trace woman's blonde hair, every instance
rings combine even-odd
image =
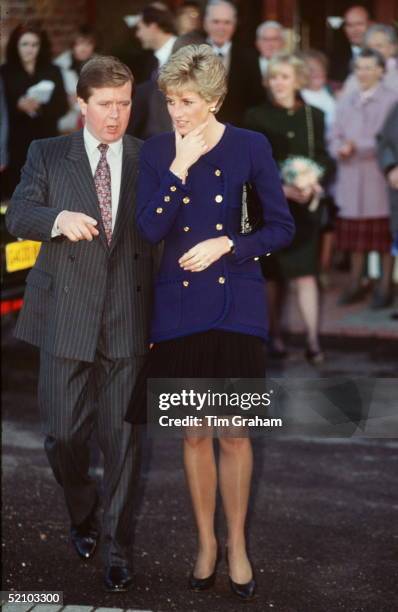
[[[309,69],[305,62],[299,57],[293,54],[283,53],[274,56],[270,61],[267,68],[267,73],[265,81],[267,87],[269,88],[269,80],[278,70],[278,66],[285,64],[290,66],[293,68],[297,84],[297,89],[301,89],[307,86],[309,81]]]
[[[211,103],[218,98],[217,109],[218,110],[227,92],[227,76],[225,68],[220,58],[215,55],[211,47],[205,44],[199,45],[188,45],[183,47],[173,54],[169,60],[162,66],[159,73],[158,84],[161,91],[165,94],[171,90],[179,90],[187,87],[192,87],[206,102]]]

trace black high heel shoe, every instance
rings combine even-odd
[[[214,585],[216,576],[217,570],[218,565],[221,559],[221,554],[220,549],[218,549],[213,573],[205,578],[198,578],[194,576],[193,571],[189,578],[189,588],[194,591],[198,592],[208,590]]]
[[[241,601],[250,601],[254,599],[256,588],[256,582],[253,574],[252,579],[246,583],[242,584],[234,582],[229,574],[229,579],[230,587],[234,595],[238,597]],[[226,547],[226,560],[228,564],[228,550]]]

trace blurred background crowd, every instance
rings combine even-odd
[[[313,3],[298,0],[237,2],[233,3],[224,0],[157,2],[121,2],[113,8],[108,3],[78,0],[68,3],[70,10],[61,14],[68,33],[59,26],[60,14],[57,0],[42,2],[8,3],[2,38],[3,62],[0,69],[1,137],[1,200],[6,203],[17,183],[31,140],[69,133],[83,126],[75,94],[76,82],[82,65],[97,52],[118,55],[132,70],[136,83],[129,133],[143,140],[172,128],[163,96],[157,88],[157,72],[175,50],[186,44],[208,43],[222,59],[228,73],[228,93],[218,116],[221,121],[261,132],[270,140],[297,228],[294,247],[263,260],[263,272],[268,281],[272,355],[283,358],[286,353],[282,331],[281,316],[289,285],[294,284],[306,334],[309,359],[316,361],[323,358],[318,339],[320,290],[327,290],[334,269],[346,271],[339,293],[340,306],[367,300],[373,310],[391,307],[397,286],[396,256],[398,252],[398,4],[383,0],[355,5],[342,1],[320,3],[313,12]],[[308,168],[300,168],[300,162],[311,160],[323,190],[314,197],[300,182]],[[281,170],[288,159],[291,172]]]

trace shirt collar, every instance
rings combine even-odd
[[[171,36],[168,40],[164,45],[154,52],[154,54],[158,61],[158,67],[163,66],[167,61],[171,55],[174,44],[177,39],[175,36]]]
[[[85,125],[83,132],[84,143],[87,149],[90,156],[98,149],[98,145],[102,143],[95,137],[91,133]],[[120,156],[122,149],[122,145],[123,141],[121,137],[120,139],[114,142],[109,144],[109,148],[115,156]]]
[[[231,41],[226,42],[222,47],[216,46],[210,38],[208,41],[211,46],[216,54],[222,53],[223,57],[229,54],[231,49],[232,43]]]
[[[373,98],[379,87],[380,83],[377,83],[374,87],[368,90],[362,91],[360,91],[360,103],[364,103]]]

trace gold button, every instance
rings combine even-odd
[[[166,195],[165,197],[164,195],[164,201],[166,202],[170,202],[170,198],[171,200],[170,196]]]
[[[159,207],[156,209],[156,213],[159,214],[161,214],[163,212],[163,208]]]
[[[222,195],[218,195],[215,197],[215,201],[218,203],[221,203],[223,201],[223,197]]]
[[[220,224],[216,224],[216,229],[217,231],[221,231],[223,229],[223,225],[219,223]]]
[[[259,261],[259,257],[254,257],[254,261]]]
[[[189,204],[190,202],[190,198],[186,196],[187,197],[184,197],[182,201],[183,201],[184,204]]]
[[[287,133],[287,137],[290,139],[294,138],[295,134],[293,131],[290,131]]]
[[[176,185],[175,187],[174,185],[170,187],[170,191],[175,192],[177,188],[176,189]]]
[[[189,285],[189,281],[185,280],[183,282],[183,286],[186,287],[190,286]]]
[[[221,284],[224,284],[226,279],[224,279],[226,278],[222,276],[218,278],[218,282]]]
[[[184,232],[188,232],[190,231],[190,227],[188,226],[186,226],[183,228]]]
[[[222,175],[221,174],[221,170],[217,169],[215,171],[215,175],[218,176]]]

